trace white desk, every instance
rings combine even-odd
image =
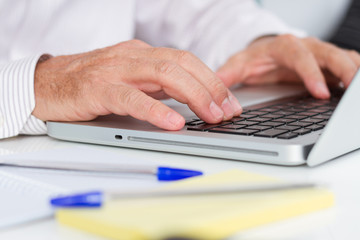
[[[310,168],[306,166],[294,167],[285,167],[208,158],[175,154],[101,146],[87,145],[100,149],[117,152],[152,161],[160,164],[202,170],[206,173],[212,173],[232,169],[240,169],[273,176],[280,178],[298,180],[309,180],[328,183],[336,198],[336,204],[332,209],[306,215],[254,229],[238,234],[231,239],[316,239],[336,240],[349,239],[357,239],[360,235],[360,224],[358,220],[360,215],[360,151],[354,152],[336,160],[315,168]],[[13,240],[24,239],[33,240],[48,239],[66,239],[70,240],[103,239],[82,232],[58,225],[53,218],[48,219],[0,231],[0,239],[9,239]],[[45,136],[39,137],[20,137],[0,141],[0,154],[40,151],[46,149],[56,149],[60,147],[67,149],[72,146],[78,146],[83,144],[58,141]],[[126,179],[127,183],[139,184],[139,179]],[[150,180],[149,184],[157,185],[156,181]],[[87,184],[93,184],[89,180]],[[18,171],[27,171],[23,169]]]

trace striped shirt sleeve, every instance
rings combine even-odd
[[[21,134],[46,134],[46,126],[44,122],[31,115],[35,105],[34,80],[34,74],[36,65],[41,55],[37,55],[30,57],[10,62],[4,65],[0,66],[0,139],[15,136]]]

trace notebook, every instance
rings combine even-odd
[[[154,166],[155,162],[145,157],[140,158],[117,152],[107,148],[92,146],[89,147],[78,144],[54,144],[44,145],[51,149],[43,150],[31,148],[35,152],[29,152],[0,156],[0,221],[0,230],[41,219],[46,219],[54,216],[54,210],[49,203],[49,199],[56,196],[95,188],[104,189],[110,189],[114,188],[127,190],[129,186],[133,189],[151,188],[160,184],[155,177],[144,175],[132,174],[84,172],[65,170],[54,170],[4,166],[2,163],[10,162],[14,160],[19,163],[23,162],[25,164],[32,161],[39,163],[44,162],[44,166],[53,164],[71,162],[76,165],[80,164],[91,165],[100,161],[106,166],[110,164],[114,166],[129,166],[129,162],[134,166],[138,165],[143,166]],[[23,145],[27,147],[32,146],[31,143],[38,141],[35,145],[39,144],[43,146],[42,137],[22,139]]]
[[[197,118],[186,106],[172,102],[167,104],[187,118],[187,125],[181,131],[164,131],[144,121],[137,120],[130,117],[111,115],[100,117],[92,121],[84,122],[48,122],[48,135],[55,138],[66,140],[108,145],[196,155],[227,159],[283,165],[297,165],[306,164],[314,166],[335,158],[360,148],[360,126],[357,121],[360,117],[360,112],[354,109],[354,103],[360,102],[360,73],[357,73],[349,88],[341,98],[336,95],[328,101],[311,99],[302,86],[266,86],[235,89],[233,93],[245,107],[244,113],[240,117],[215,125],[209,125]]]
[[[118,200],[106,203],[102,209],[59,209],[56,214],[57,220],[62,224],[111,239],[163,239],[172,238],[211,239],[222,239],[240,231],[314,211],[331,207],[334,203],[334,198],[332,193],[324,189],[318,188],[307,188],[309,189],[286,190],[239,194],[240,193],[217,195],[187,196],[178,197]],[[266,176],[237,170],[232,170],[226,172],[200,177],[185,180],[167,185],[164,187],[173,188],[208,186],[213,186],[217,184],[253,183],[260,182],[279,181]]]

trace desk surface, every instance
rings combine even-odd
[[[291,180],[306,180],[328,184],[330,190],[335,194],[336,202],[332,209],[314,213],[271,224],[240,233],[230,239],[317,239],[337,240],[344,239],[353,239],[360,236],[360,227],[358,222],[360,197],[360,151],[356,151],[338,159],[314,168],[310,168],[306,166],[288,167],[225,160],[158,152],[92,145],[87,145],[96,148],[119,153],[165,165],[203,170],[205,173],[214,173],[231,169],[239,169]],[[95,239],[102,239],[82,232],[58,225],[53,218],[14,227],[0,231],[0,239],[10,239],[14,240],[23,239],[72,239],[76,240]],[[0,155],[48,150],[51,155],[51,149],[57,149],[62,146],[69,151],[70,147],[84,146],[84,144],[64,142],[52,139],[46,136],[38,137],[19,137],[0,141]],[[139,179],[134,180],[134,184],[139,184]],[[125,180],[131,184],[132,180]]]

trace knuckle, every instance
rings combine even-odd
[[[129,58],[121,59],[127,64],[123,64],[119,66],[126,66],[126,68],[130,71],[128,72],[134,73],[138,71],[141,66],[143,66],[144,62],[143,60],[139,58],[133,57],[134,58]]]
[[[314,44],[318,44],[322,42],[317,38],[313,37],[307,37],[303,39],[305,40],[304,41],[307,43]]]
[[[166,48],[160,47],[154,47],[147,50],[148,51],[150,56],[159,57],[161,57],[166,50]]]
[[[130,43],[134,45],[141,45],[142,46],[147,45],[144,41],[136,39],[131,39],[133,40],[129,40],[129,44]]]
[[[149,100],[145,100],[143,105],[145,109],[144,110],[146,111],[143,111],[143,118],[146,119],[148,115],[149,116],[157,117],[159,114],[159,110],[161,107],[161,103],[158,101],[151,101],[148,99]]]
[[[121,105],[126,106],[130,106],[133,102],[134,98],[134,94],[132,90],[133,89],[127,88],[123,88],[121,94],[115,94],[120,98],[119,100]]]
[[[360,58],[360,54],[355,50],[349,50],[348,54],[353,57],[356,58]]]
[[[227,95],[227,90],[223,82],[220,81],[216,78],[215,77],[213,81],[210,81],[209,86],[212,92],[217,95],[223,97],[221,98],[225,98]]]
[[[298,38],[293,35],[289,34],[284,34],[286,35],[280,35],[274,43],[273,48],[273,54],[274,54],[278,57],[282,58],[283,53],[285,49],[293,59],[297,59],[300,57],[304,56],[304,54],[306,49],[303,45]]]
[[[208,99],[208,95],[209,96],[205,90],[203,88],[199,87],[194,87],[190,90],[190,94],[189,99],[192,102],[200,102],[201,100]]]
[[[293,56],[294,61],[295,59],[295,64],[298,64],[300,67],[302,63],[302,61],[306,59],[306,60],[313,59],[314,57],[313,53],[307,49],[300,48],[296,47],[294,47],[290,49],[290,52]]]
[[[149,113],[149,110],[153,109],[154,112],[156,107],[152,107],[152,102],[147,98],[139,92],[130,88],[123,88],[122,93],[118,95],[120,96],[119,97],[118,101],[120,101],[121,106],[125,109],[126,113],[136,117],[137,118],[141,120],[146,120]]]
[[[161,61],[157,63],[155,69],[156,73],[160,74],[161,75],[170,75],[177,71],[178,69],[178,65],[170,61]]]
[[[339,52],[332,48],[332,49],[329,50],[327,55],[327,59],[330,63],[334,63],[338,61],[340,56],[339,57],[340,53]]]
[[[149,45],[147,44],[146,43],[142,41],[137,39],[132,39],[134,40],[130,40],[122,42],[121,42],[115,45],[116,48],[131,48],[142,47],[146,47]]]
[[[288,44],[296,43],[298,42],[298,38],[291,34],[286,34],[279,36],[279,40]]]
[[[178,62],[182,63],[187,62],[189,62],[193,60],[194,59],[194,55],[188,51],[181,50],[177,50],[176,54]]]

